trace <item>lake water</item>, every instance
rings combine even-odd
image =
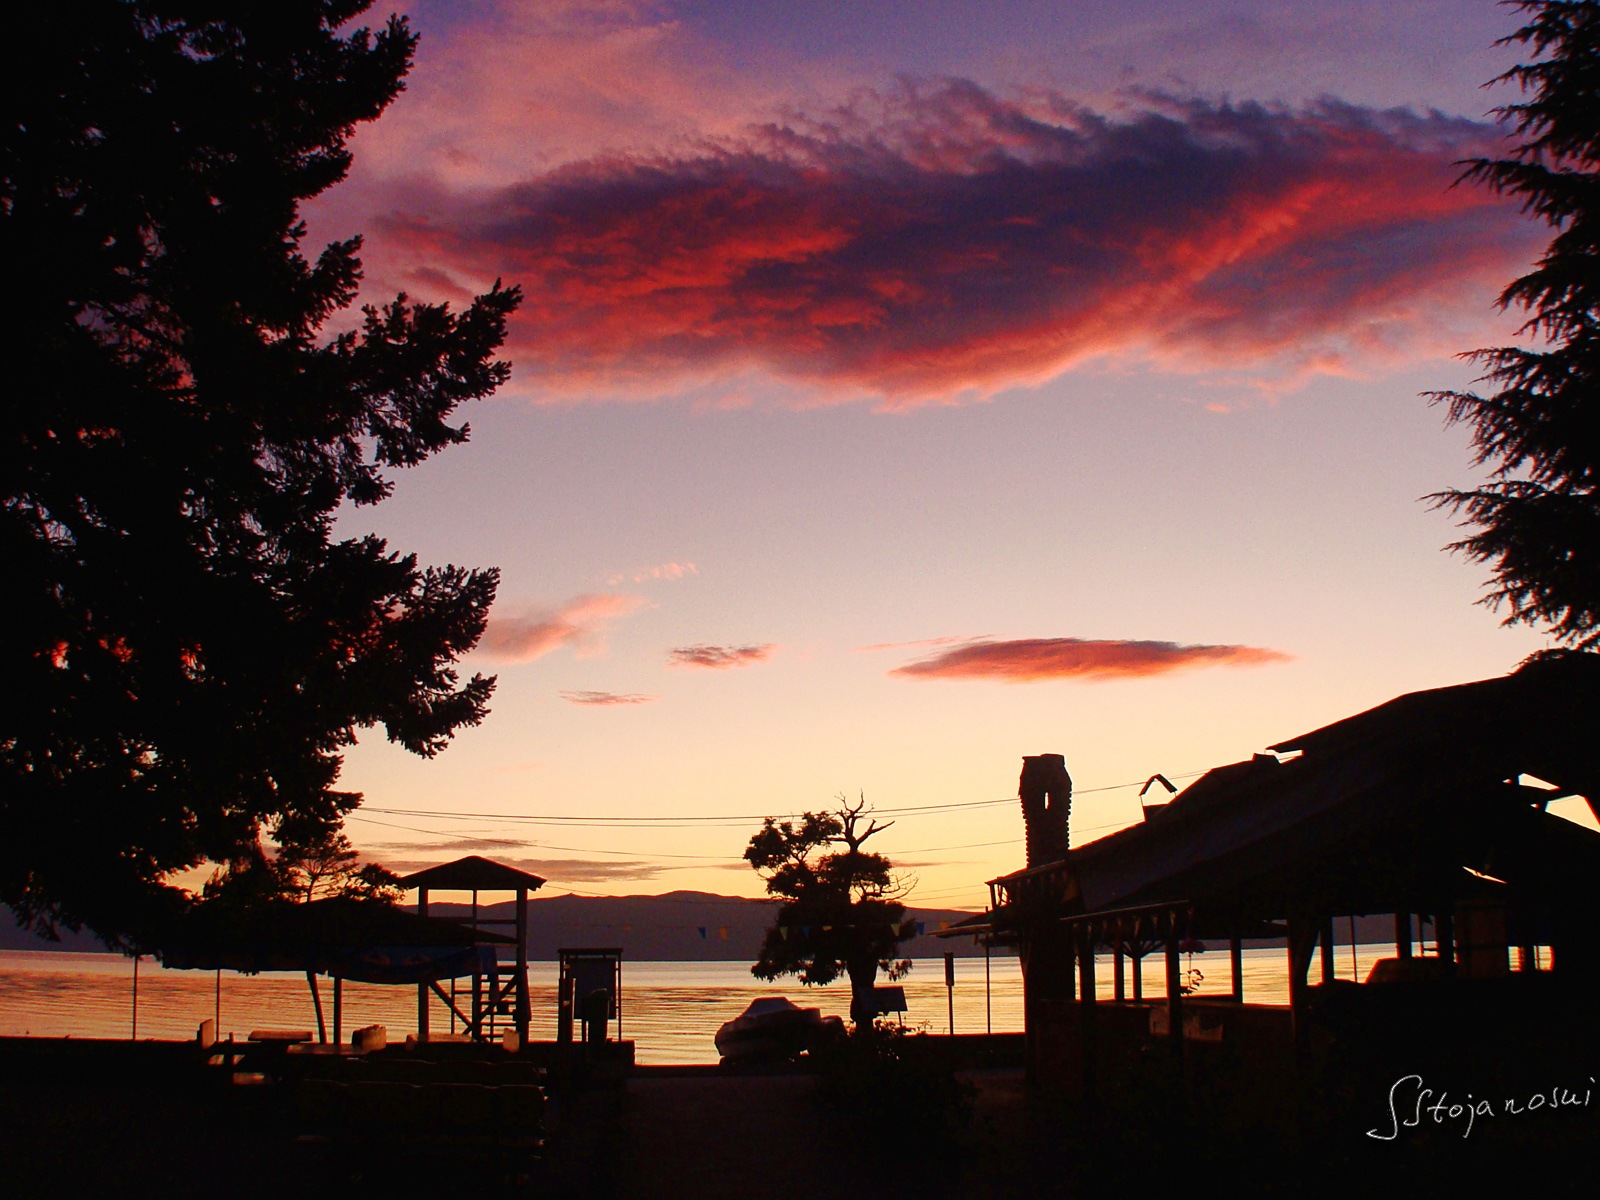
[[[848,1014],[849,986],[806,988],[789,978],[771,984],[755,979],[744,962],[623,962],[621,1036],[635,1041],[638,1062],[649,1064],[705,1063],[718,1059],[712,1040],[718,1027],[760,996],[785,995],[796,1003],[841,1016]],[[133,961],[116,955],[36,951],[0,951],[0,1036],[123,1038],[133,1034]],[[304,975],[267,972],[252,977],[225,972],[219,978],[212,972],[166,970],[147,958],[138,966],[138,1037],[187,1040],[202,1020],[219,1014],[219,1031],[243,1038],[254,1028],[316,1028],[315,1014]],[[1023,1028],[1021,973],[1016,957],[993,955],[986,987],[983,957],[956,959],[955,1033],[1020,1032]],[[346,983],[342,996],[345,1034],[366,1024],[385,1024],[393,1041],[415,1030],[415,988]],[[943,1034],[949,1026],[942,960],[917,960],[905,981],[908,1025]],[[1287,1003],[1285,952],[1279,948],[1245,951],[1245,996],[1250,1003]],[[556,1014],[556,963],[530,963],[533,1038],[554,1040]],[[1230,983],[1226,950],[1185,956],[1184,967],[1200,972],[1199,993],[1227,993]],[[1363,978],[1374,960],[1394,953],[1392,946],[1359,946],[1353,962],[1349,946],[1340,946],[1336,957],[1339,978]],[[1161,956],[1145,959],[1146,992],[1159,997],[1164,987]],[[1112,970],[1108,955],[1098,965],[1100,995],[1110,997]],[[449,1012],[436,1001],[430,1021],[435,1031],[450,1029]],[[321,982],[325,1013],[331,1023],[331,984]]]

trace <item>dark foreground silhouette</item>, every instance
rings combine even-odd
[[[845,1192],[889,1198],[1138,1195],[1155,1188],[1205,1192],[1212,1181],[1241,1196],[1440,1194],[1458,1188],[1489,1196],[1514,1179],[1537,1180],[1540,1196],[1585,1195],[1600,1122],[1595,1106],[1483,1119],[1464,1137],[1463,1121],[1428,1117],[1389,1142],[1368,1137],[1358,1126],[1309,1123],[1298,1136],[1265,1138],[1253,1128],[1216,1128],[1203,1113],[1100,1116],[1030,1088],[1018,1067],[927,1063],[914,1068],[908,1089],[880,1073],[862,1081],[827,1065],[795,1066],[759,1074],[704,1068],[644,1068],[624,1080],[553,1095],[544,1151],[524,1161],[465,1145],[369,1147],[363,1152],[302,1140],[289,1091],[281,1086],[217,1087],[194,1071],[187,1047],[106,1043],[78,1046],[0,1041],[0,1131],[8,1194],[33,1197],[152,1194],[174,1197],[321,1195],[337,1190],[489,1184],[512,1196],[785,1199]],[[1369,1125],[1389,1132],[1387,1098],[1374,1096]]]

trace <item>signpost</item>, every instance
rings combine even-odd
[[[947,989],[948,1011],[949,1026],[948,1031],[950,1035],[954,1036],[953,1001],[953,992],[955,980],[954,965],[955,956],[953,952],[944,953],[945,981]]]

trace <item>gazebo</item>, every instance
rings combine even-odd
[[[418,890],[417,915],[428,918],[432,891],[470,892],[470,910],[462,924],[475,933],[482,944],[501,943],[509,939],[489,932],[489,926],[514,926],[515,965],[501,963],[496,953],[482,956],[472,978],[470,1010],[463,1014],[454,996],[446,993],[436,979],[418,982],[417,1018],[419,1039],[426,1040],[430,1031],[429,992],[442,1000],[474,1040],[487,1041],[495,1037],[497,1017],[511,1015],[520,1046],[528,1045],[531,1008],[527,974],[528,897],[546,881],[528,872],[475,855],[421,870],[401,879],[401,887]],[[513,892],[516,899],[513,918],[490,918],[480,913],[479,895],[483,892]]]

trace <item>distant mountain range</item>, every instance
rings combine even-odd
[[[766,930],[772,925],[774,906],[770,901],[679,890],[656,896],[593,897],[575,896],[532,897],[529,904],[528,955],[534,961],[553,961],[561,948],[620,947],[626,959],[637,961],[754,961]],[[971,938],[936,939],[933,932],[974,915],[967,911],[909,908],[908,919],[921,922],[926,932],[906,944],[902,953],[909,957],[937,957],[948,950],[962,956],[982,954]],[[64,933],[60,942],[50,942],[21,929],[0,909],[0,949],[93,951],[105,949],[92,935]],[[430,915],[462,920],[470,913],[467,905],[440,901],[430,904]],[[505,901],[480,907],[480,917],[502,920],[514,918],[514,901]],[[495,925],[495,931],[512,932],[511,925]]]

